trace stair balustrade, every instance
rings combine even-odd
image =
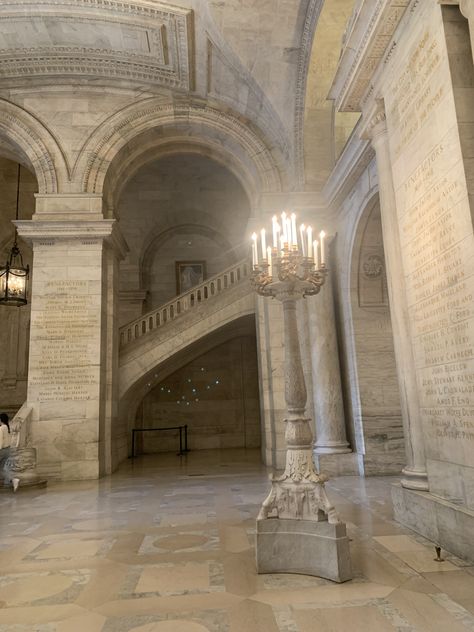
[[[208,301],[249,278],[251,267],[247,259],[239,262],[199,284],[157,308],[145,314],[139,318],[121,327],[119,331],[121,348],[174,320],[190,310]]]

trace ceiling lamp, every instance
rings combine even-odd
[[[11,249],[9,258],[4,266],[0,266],[0,304],[6,305],[21,306],[27,304],[27,290],[29,275],[29,266],[24,266],[21,253],[17,243],[18,233],[15,225],[15,231],[14,242]],[[16,220],[18,220],[19,206],[20,178],[20,165],[18,165],[17,191],[16,204]]]

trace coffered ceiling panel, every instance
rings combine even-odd
[[[0,79],[31,76],[100,76],[161,84],[172,88],[193,89],[194,60],[193,51],[193,12],[170,4],[143,0],[128,1],[110,0],[1,0],[0,5]]]

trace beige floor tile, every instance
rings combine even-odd
[[[242,526],[236,527],[228,526],[223,529],[223,534],[221,539],[224,550],[234,553],[238,553],[246,550],[250,548],[250,544],[247,533],[246,528]]]
[[[209,579],[209,563],[184,563],[186,564],[152,566],[145,568],[141,574],[135,589],[135,593],[163,593],[168,594],[178,592],[184,592],[197,590],[202,591],[209,590],[210,586]]]
[[[88,613],[82,615],[61,621],[56,624],[56,632],[101,632],[106,622],[106,618],[100,615],[93,613]]]
[[[2,587],[0,593],[0,599],[8,606],[15,606],[21,604],[28,604],[34,601],[56,595],[71,587],[74,581],[72,577],[62,574],[55,575],[43,575],[39,577],[33,576],[15,579]]]
[[[70,540],[68,541],[56,542],[49,545],[35,554],[35,559],[67,558],[76,557],[88,557],[95,556],[98,552],[103,543],[103,540]]]
[[[229,614],[230,628],[229,632],[279,632],[279,628],[276,621],[272,608],[268,605],[249,600],[245,600],[239,604],[236,608],[230,609]]]
[[[396,632],[396,630],[386,618],[378,611],[376,607],[364,606],[359,607],[348,607],[321,609],[293,610],[293,617],[298,627],[298,632],[339,632],[343,631],[352,632],[366,632],[369,630],[375,632]]]
[[[418,551],[425,551],[426,547],[407,535],[387,535],[385,536],[375,536],[374,539],[381,544],[391,552]]]
[[[467,600],[472,599],[474,604],[474,576],[462,570],[447,573],[443,572],[430,572],[424,574],[425,579],[435,586],[438,592],[446,593],[452,599],[456,601]]]
[[[187,620],[181,619],[182,620],[165,621],[143,625],[138,627],[131,628],[129,632],[209,632],[208,628],[201,624]]]
[[[466,627],[459,622],[449,613],[435,602],[429,595],[398,589],[387,598],[399,611],[414,628],[418,632],[466,632]]]
[[[273,605],[313,603],[319,605],[343,603],[349,601],[364,601],[368,599],[384,598],[394,590],[392,586],[387,586],[370,582],[357,583],[353,582],[347,582],[343,584],[333,584],[321,587],[296,590],[268,590],[263,592],[259,592],[252,596],[252,599]]]
[[[450,562],[446,561],[439,563],[435,561],[435,552],[425,547],[424,550],[402,551],[396,553],[404,562],[416,571],[420,573],[435,572],[452,572],[460,570]]]

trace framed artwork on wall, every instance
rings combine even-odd
[[[204,281],[206,277],[206,261],[175,261],[176,277],[176,287],[177,295],[181,294]]]

